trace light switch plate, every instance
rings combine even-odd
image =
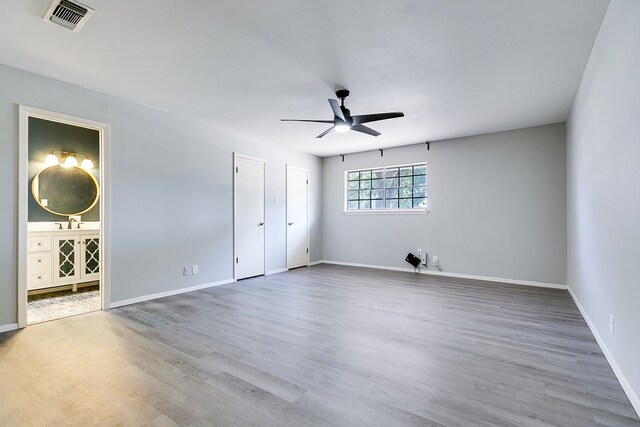
[[[189,274],[189,268],[187,267],[183,267],[183,276],[188,276]]]
[[[197,275],[199,273],[199,269],[198,265],[192,265],[192,273],[193,275]]]

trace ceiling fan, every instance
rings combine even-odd
[[[334,115],[333,120],[315,120],[293,119],[281,119],[281,121],[303,122],[324,123],[333,123],[333,126],[320,134],[315,138],[321,138],[333,130],[342,133],[351,130],[367,134],[376,137],[380,135],[380,133],[362,124],[366,123],[394,118],[404,117],[403,112],[378,113],[352,116],[349,109],[344,106],[344,100],[349,96],[350,92],[344,88],[336,92],[336,96],[341,100],[341,106],[336,99],[327,99],[330,105]]]

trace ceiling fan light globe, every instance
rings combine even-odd
[[[339,124],[334,126],[334,130],[339,133],[344,133],[349,131],[351,127],[345,124]]]

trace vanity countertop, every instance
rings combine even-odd
[[[99,231],[100,227],[100,221],[90,222],[82,222],[79,229],[77,222],[72,222],[72,229],[67,229],[68,223],[67,221],[59,221],[62,225],[63,229],[59,229],[59,226],[54,222],[30,222],[28,225],[28,233],[39,232],[48,232],[69,233],[76,233],[86,231],[86,232]]]

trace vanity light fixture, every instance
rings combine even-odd
[[[87,155],[80,153],[70,152],[59,150],[51,150],[44,159],[44,167],[47,168],[53,166],[60,165],[66,168],[77,167],[79,163],[79,159],[81,159],[80,167],[88,172],[95,167],[91,159]]]

